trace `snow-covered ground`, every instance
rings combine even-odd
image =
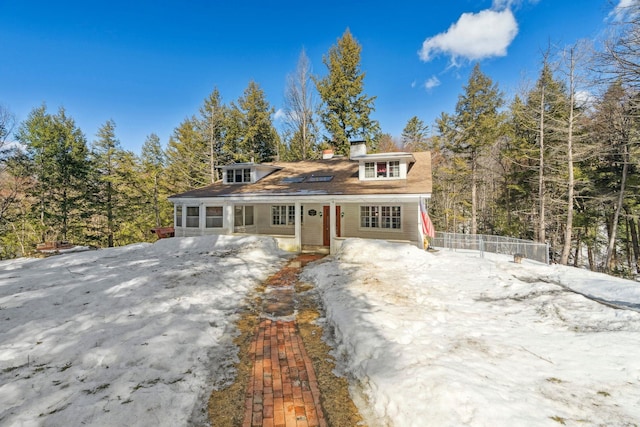
[[[542,265],[526,260],[516,265],[508,256],[442,251],[431,254],[406,245],[354,239],[346,240],[340,253],[305,267],[305,279],[315,282],[326,309],[325,323],[335,331],[335,350],[341,369],[352,378],[362,408],[372,426],[516,426],[593,425],[624,426],[640,424],[640,312],[640,284],[573,268]],[[156,243],[68,254],[42,259],[23,259],[0,262],[0,426],[174,426],[206,424],[205,405],[211,388],[233,380],[235,320],[246,296],[289,258],[270,238],[204,237],[164,239]],[[591,300],[581,294],[629,308],[621,311]]]
[[[569,267],[544,265],[525,260],[518,265],[509,257],[491,254],[465,253],[444,250],[431,254],[410,246],[354,239],[346,241],[338,255],[307,267],[304,272],[306,280],[315,282],[326,309],[326,322],[335,332],[335,351],[341,370],[350,376],[356,394],[371,426],[544,426],[579,425],[634,426],[640,424],[640,312],[640,284]],[[622,310],[595,302],[584,295],[631,308]]]
[[[279,251],[271,238],[202,237],[167,239],[153,244],[138,244],[117,248],[65,254],[44,259],[22,259],[0,262],[0,426],[177,426],[206,424],[206,405],[211,388],[232,380],[237,351],[232,341],[235,333],[234,322],[248,292],[281,267],[290,255]]]

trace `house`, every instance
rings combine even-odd
[[[211,185],[171,196],[169,200],[174,204],[174,227],[176,236],[192,236],[208,234],[253,234],[274,236],[282,249],[298,252],[304,250],[326,250],[334,254],[345,238],[355,237],[407,242],[423,247],[424,236],[420,204],[429,199],[432,191],[431,160],[429,152],[406,153],[398,152],[367,154],[364,141],[351,142],[350,157],[324,154],[321,160],[289,162],[276,162],[263,164],[247,163],[233,164],[221,167],[223,179]]]

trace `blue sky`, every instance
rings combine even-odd
[[[157,133],[164,144],[183,119],[196,113],[205,98],[217,86],[226,104],[237,100],[252,79],[263,89],[271,105],[277,110],[282,108],[286,76],[294,70],[303,47],[316,75],[324,76],[327,70],[321,59],[348,27],[362,47],[361,68],[365,73],[365,93],[376,97],[374,118],[380,122],[382,131],[398,137],[411,116],[417,116],[430,126],[441,112],[451,112],[476,60],[508,97],[537,76],[542,51],[550,44],[560,47],[570,45],[583,38],[596,39],[603,34],[613,8],[631,0],[530,0],[370,1],[330,0],[322,2],[208,1],[58,1],[0,0],[0,103],[14,113],[18,121],[25,120],[32,109],[45,103],[51,113],[63,106],[92,143],[99,127],[112,118],[116,124],[116,133],[123,147],[138,153],[148,134]]]

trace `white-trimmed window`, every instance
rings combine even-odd
[[[186,223],[186,227],[197,228],[199,227],[199,206],[187,206]]]
[[[237,227],[246,226],[250,226],[254,224],[254,211],[253,206],[249,205],[236,205],[234,208],[234,226]]]
[[[182,227],[182,206],[180,205],[176,205],[176,218],[175,222],[176,222],[175,226],[178,227]]]
[[[206,208],[206,228],[221,228],[223,225],[223,207],[219,206],[210,206]]]
[[[361,228],[397,229],[398,230],[402,228],[401,215],[401,206],[379,206],[376,205],[372,206],[360,206],[360,224]]]
[[[237,169],[226,169],[226,183],[251,183],[251,168],[239,168]]]
[[[400,178],[400,161],[382,161],[380,162],[365,162],[365,178],[373,179],[380,178]]]
[[[272,208],[272,225],[276,226],[281,225],[295,225],[295,205],[273,205]],[[303,221],[303,214],[304,210],[303,206],[301,206],[301,224]]]
[[[375,162],[366,162],[365,165],[365,178],[375,178]]]

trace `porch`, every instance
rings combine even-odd
[[[418,245],[422,242],[419,232],[419,214],[417,205],[410,203],[389,203],[388,199],[383,202],[374,200],[357,202],[334,200],[327,202],[311,200],[302,200],[280,204],[273,201],[205,201],[201,200],[197,203],[176,204],[174,213],[175,235],[179,237],[194,236],[210,234],[263,235],[274,237],[281,249],[293,252],[313,252],[336,253],[345,238],[353,237],[400,241]]]

